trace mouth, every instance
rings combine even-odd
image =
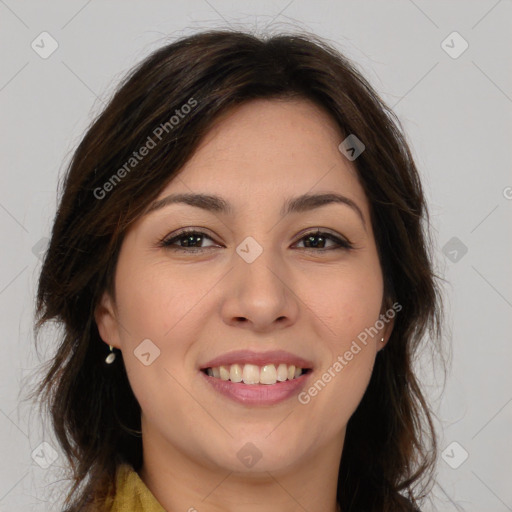
[[[306,384],[313,371],[313,363],[307,360],[284,351],[276,351],[261,353],[250,351],[236,351],[216,358],[206,363],[199,368],[201,374],[211,390],[240,404],[251,405],[273,405],[296,396]]]

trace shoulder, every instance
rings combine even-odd
[[[107,489],[100,494],[91,497],[87,504],[80,506],[80,512],[125,512],[129,511],[148,512],[165,512],[165,510],[148,488],[135,470],[130,464],[125,463],[121,463],[116,466],[114,478],[110,482]],[[71,508],[62,512],[78,512],[78,508]]]
[[[107,506],[106,510],[109,512],[124,512],[128,510],[139,510],[142,512],[166,512],[151,492],[131,465],[125,463],[118,466],[116,473],[115,492]]]

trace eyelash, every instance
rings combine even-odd
[[[202,248],[173,247],[175,241],[179,240],[187,236],[194,235],[199,235],[208,238],[213,241],[213,239],[204,232],[194,229],[186,229],[171,238],[164,238],[159,244],[159,246],[169,250],[190,253],[201,253],[213,248],[213,246]],[[334,250],[346,250],[348,251],[354,248],[353,244],[347,240],[342,239],[327,232],[324,232],[319,229],[318,230],[309,232],[303,235],[296,243],[308,238],[309,237],[320,236],[325,239],[329,239],[335,242],[339,246],[325,249],[303,248],[304,251],[323,252]]]

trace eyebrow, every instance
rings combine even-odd
[[[307,194],[287,199],[284,204],[280,212],[281,217],[294,213],[299,213],[309,211],[330,204],[342,204],[351,208],[360,218],[366,231],[366,222],[363,213],[357,204],[351,199],[343,195],[335,193],[325,193],[321,194]],[[180,203],[185,204],[205,210],[217,213],[229,215],[233,213],[233,208],[231,204],[221,197],[215,195],[184,193],[182,194],[172,194],[153,202],[146,211],[145,215],[173,204]]]

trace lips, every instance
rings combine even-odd
[[[262,352],[256,352],[248,350],[238,350],[217,357],[201,365],[199,369],[204,370],[211,368],[225,366],[229,366],[233,364],[238,364],[243,365],[248,364],[252,364],[260,367],[268,364],[283,363],[289,366],[293,364],[296,368],[313,369],[313,362],[288,352],[282,350]]]
[[[228,353],[217,357],[200,366],[200,373],[212,390],[232,400],[245,405],[273,405],[290,398],[299,393],[309,379],[313,368],[313,362],[285,351],[256,352],[248,350],[241,350]]]

